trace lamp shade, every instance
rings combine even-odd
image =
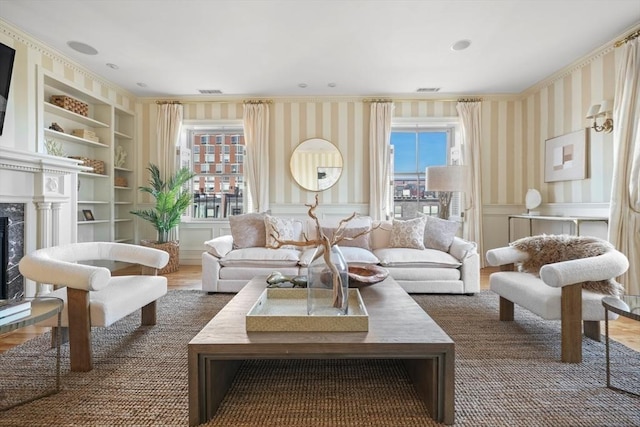
[[[602,100],[604,101],[601,101],[599,110],[598,111],[598,115],[604,115],[612,111],[611,102],[607,100]]]
[[[588,111],[586,117],[587,119],[593,118],[597,115],[600,110],[600,104],[593,104]]]
[[[449,166],[431,166],[426,168],[426,190],[431,191],[463,191],[467,188],[468,178],[468,169],[466,166],[454,165]]]

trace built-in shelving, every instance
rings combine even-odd
[[[104,173],[84,172],[78,173],[75,202],[77,206],[77,241],[135,241],[133,216],[128,212],[135,207],[135,175],[133,171],[135,164],[135,114],[117,105],[112,101],[47,70],[38,68],[38,88],[39,110],[37,117],[39,133],[38,151],[46,154],[46,143],[54,145],[61,149],[64,156],[89,159],[91,163],[100,169],[104,165]],[[50,100],[53,95],[60,95],[70,97],[87,105],[86,115],[63,108]],[[117,165],[119,149],[126,151],[126,157],[123,163]],[[92,216],[94,220],[85,219]]]

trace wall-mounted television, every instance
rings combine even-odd
[[[15,50],[1,43],[0,44],[0,135],[2,135],[6,112],[7,108],[9,91],[10,87],[12,72],[15,55]]]

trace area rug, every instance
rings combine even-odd
[[[560,364],[560,341],[559,322],[544,321],[516,307],[516,322],[500,322],[497,318],[497,296],[487,291],[473,296],[413,295],[415,299],[456,342],[456,371],[455,426],[599,426],[640,426],[640,399],[606,388],[604,344],[584,338],[583,362],[579,364]],[[208,295],[198,291],[171,291],[159,301],[158,324],[152,327],[140,327],[138,314],[131,315],[111,327],[93,329],[94,370],[85,374],[69,372],[68,345],[62,347],[62,389],[59,393],[0,413],[0,426],[184,426],[188,424],[187,343],[233,296],[224,294]],[[205,426],[368,426],[435,426],[418,397],[400,362],[383,360],[277,361],[245,362],[215,417]],[[48,347],[50,337],[47,333],[0,355],[1,376],[0,396],[15,395],[45,380],[51,380],[56,352]],[[612,348],[613,374],[618,386],[636,388],[640,382],[640,354],[615,342]]]

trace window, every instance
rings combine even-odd
[[[246,211],[244,192],[243,161],[244,143],[243,127],[239,124],[235,126],[185,126],[184,139],[184,144],[189,146],[193,154],[192,161],[192,169],[196,174],[192,182],[192,189],[194,196],[194,206],[190,216],[197,218],[225,218],[233,214],[240,214]]]
[[[418,212],[426,213],[430,215],[437,215],[438,207],[437,193],[425,191],[425,170],[427,166],[444,165],[449,163],[449,151],[453,144],[453,128],[433,128],[414,126],[393,126],[390,138],[393,156],[391,162],[393,166],[391,172],[393,183],[391,193],[391,211],[394,217],[407,219],[416,217]]]

